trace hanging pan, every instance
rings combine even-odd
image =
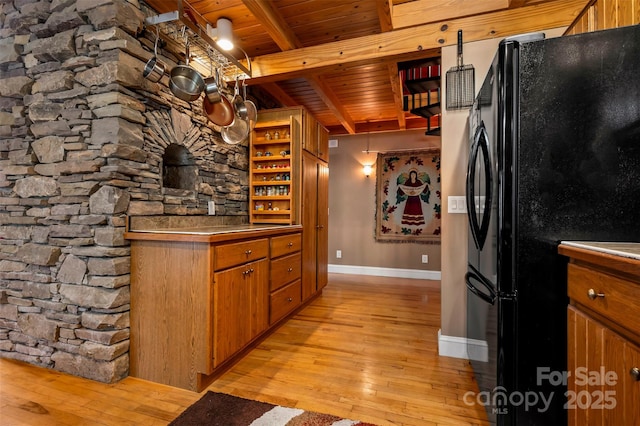
[[[473,105],[475,94],[475,71],[473,65],[463,65],[462,29],[458,31],[457,51],[458,55],[457,60],[457,66],[453,67],[446,72],[446,110],[462,109],[470,107]]]
[[[246,117],[249,123],[250,130],[254,129],[257,119],[257,107],[252,101],[247,98],[247,86],[245,81],[243,81],[244,103],[244,108],[246,113]]]
[[[221,131],[221,135],[224,141],[229,144],[237,144],[241,142],[246,139],[249,133],[249,124],[248,120],[241,118],[236,116],[235,120],[231,125],[224,127]]]
[[[157,55],[157,51],[159,40],[159,31],[156,26],[156,37],[154,45],[154,56],[147,61],[143,70],[143,77],[153,82],[157,82],[161,79],[165,72],[165,65],[158,59]]]
[[[196,101],[204,89],[205,84],[203,79],[199,72],[189,65],[190,55],[188,41],[186,44],[186,54],[185,65],[178,65],[171,70],[171,75],[169,87],[172,93],[177,97],[184,101],[189,102]]]
[[[219,101],[214,103],[210,100],[208,96],[203,96],[203,111],[208,120],[218,126],[230,126],[234,121],[235,115],[233,106],[227,97],[221,92]]]

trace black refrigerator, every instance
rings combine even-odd
[[[556,253],[560,241],[640,241],[640,25],[545,40],[544,34],[527,34],[502,41],[470,112],[469,121],[469,160],[466,192],[469,221],[468,271],[466,275],[468,351],[480,391],[465,395],[465,404],[483,404],[492,423],[503,425],[566,425],[566,380],[558,380],[567,368],[567,324],[566,259]]]

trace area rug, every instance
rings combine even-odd
[[[208,391],[201,399],[188,408],[173,421],[169,426],[194,426],[198,425],[225,426],[376,426],[372,424],[345,419],[336,416],[307,411],[299,409],[284,407],[238,397],[226,394]]]

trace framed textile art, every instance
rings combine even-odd
[[[427,150],[379,153],[377,157],[376,188],[376,206],[375,237],[376,241],[387,242],[440,243],[441,219],[440,158],[440,152],[437,148]]]

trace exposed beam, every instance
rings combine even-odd
[[[332,66],[362,61],[368,61],[390,56],[400,58],[404,55],[414,55],[425,50],[439,48],[457,43],[457,30],[464,30],[466,42],[505,37],[520,33],[537,31],[568,26],[582,11],[588,0],[556,0],[551,2],[448,21],[446,30],[441,29],[442,23],[424,25],[363,37],[256,57],[252,59],[253,78],[250,84],[261,83],[260,78],[270,77],[271,81],[286,79],[294,75]]]
[[[417,0],[410,2],[396,5],[393,9],[392,22],[395,29],[449,20],[474,15],[483,14],[505,9],[509,6],[509,0]]]
[[[393,29],[391,14],[392,14],[390,0],[376,0],[376,7],[380,23],[381,31],[384,32],[392,31]]]
[[[405,114],[403,108],[403,96],[401,82],[399,76],[399,72],[398,68],[397,63],[390,63],[386,66],[388,66],[390,82],[393,93],[394,102],[396,111],[397,111],[399,128],[403,131],[406,127],[406,123]]]
[[[293,31],[279,12],[273,7],[272,2],[260,0],[242,0],[244,4],[260,23],[277,45],[284,51],[295,49],[303,47],[301,42],[297,38]]]
[[[340,106],[340,102],[329,87],[324,83],[321,77],[316,76],[308,80],[310,84],[325,103],[338,119],[342,125],[350,134],[356,134],[355,122],[347,112]]]
[[[395,108],[397,112],[398,126],[400,130],[404,130],[406,127],[406,120],[403,108],[403,97],[402,88],[397,65],[397,62],[393,61],[388,63],[387,66],[389,74],[389,80],[393,94]],[[391,19],[391,7],[390,0],[376,0],[378,15],[382,32],[392,31],[393,27]]]
[[[260,22],[269,34],[283,51],[288,51],[302,47],[302,44],[296,36],[280,13],[274,8],[270,2],[255,0],[243,0],[243,3]],[[354,134],[355,132],[355,125],[353,120],[343,107],[331,89],[322,80],[320,76],[311,75],[306,78],[311,86],[348,132]],[[273,84],[264,87],[278,100],[278,96],[282,97],[282,93],[278,93],[279,86]],[[271,93],[270,89],[276,90],[276,93]],[[291,105],[286,103],[283,105]]]

